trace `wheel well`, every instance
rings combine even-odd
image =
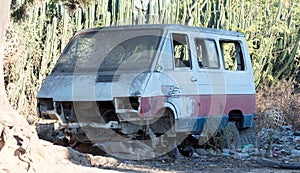
[[[156,116],[160,116],[158,115],[165,112],[165,111],[169,111],[170,114],[168,115],[172,115],[173,120],[174,118],[174,113],[172,109],[168,107],[165,107],[161,108],[158,112],[157,110]],[[165,115],[164,114],[164,116],[165,116]]]
[[[159,113],[164,113],[164,115],[159,118],[168,118],[170,120],[171,126],[175,124],[175,115],[172,109],[168,107],[164,107],[162,108],[158,111],[156,115],[161,114]],[[168,111],[167,115],[166,112],[166,111]]]
[[[162,108],[158,111],[157,112],[155,117],[156,119],[156,121],[152,124],[150,126],[154,133],[166,133],[171,127],[172,129],[175,123],[174,114],[174,113],[171,108],[165,107],[163,108]]]
[[[243,115],[242,111],[238,110],[233,110],[229,112],[228,117],[228,121],[230,122],[234,122],[239,130],[240,129],[243,127]]]

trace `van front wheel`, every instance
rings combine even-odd
[[[150,125],[150,126],[152,130],[159,138],[162,144],[163,145],[158,148],[163,148],[164,152],[159,152],[161,153],[159,154],[164,153],[169,156],[172,160],[176,160],[178,158],[179,152],[177,147],[175,127],[175,122],[174,115],[172,111],[168,109],[162,109],[157,113],[156,117],[160,117],[157,121]]]

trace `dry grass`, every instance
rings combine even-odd
[[[281,124],[277,121],[281,121],[283,117],[285,120],[285,124],[289,125],[293,125],[294,129],[300,129],[300,94],[299,89],[295,88],[294,82],[284,81],[279,81],[272,85],[271,87],[266,85],[258,89],[257,96],[257,102],[258,124],[261,127],[271,127],[277,126],[270,123],[274,123],[274,118],[270,122],[270,118],[266,117],[272,113],[275,118],[275,122]]]

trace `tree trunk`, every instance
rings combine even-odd
[[[1,123],[6,125],[9,126],[14,123],[20,122],[24,122],[24,119],[21,117],[17,117],[19,116],[13,108],[9,104],[5,90],[4,79],[3,63],[4,57],[4,49],[6,40],[5,33],[6,35],[6,30],[9,25],[10,17],[10,7],[11,1],[9,0],[0,0],[1,7],[0,22],[0,133],[1,131]]]
[[[0,0],[1,7],[0,22],[0,68],[1,66],[0,71],[0,110],[2,110],[6,107],[9,106],[8,103],[5,91],[4,80],[3,66],[4,52],[5,38],[6,30],[9,24],[10,5],[10,0]]]
[[[0,0],[1,7],[0,22],[0,159],[0,172],[6,171],[10,172],[24,172],[24,170],[30,170],[31,165],[30,154],[27,150],[30,149],[31,141],[36,141],[38,138],[34,131],[29,125],[26,120],[15,111],[9,104],[5,90],[4,79],[3,63],[4,57],[4,49],[6,41],[6,37],[5,36],[8,25],[9,27],[10,15],[10,8],[11,0]]]

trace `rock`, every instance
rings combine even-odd
[[[293,149],[292,151],[291,149],[291,156],[294,157],[300,157],[300,150]]]
[[[222,153],[223,156],[229,157],[231,155],[228,153]]]
[[[251,156],[255,156],[259,155],[259,152],[258,148],[253,148],[249,154]]]
[[[299,143],[300,143],[300,136],[296,136],[294,139],[294,142]]]
[[[281,138],[280,136],[279,142],[280,140],[280,144],[285,143],[289,143],[293,142],[293,137],[291,136],[282,136]]]
[[[290,151],[286,150],[287,149],[283,149],[279,152],[283,155],[286,156],[286,155],[290,155],[291,154]]]
[[[98,144],[93,145],[96,146],[97,146],[104,150],[105,152],[110,154],[119,158],[126,159],[137,160],[150,159],[155,158],[155,153],[154,153],[152,148],[149,146],[141,142],[128,141],[126,142],[106,142]]]
[[[295,131],[293,135],[296,136],[300,136],[300,130],[296,130],[298,131]]]
[[[250,156],[249,155],[248,153],[236,153],[235,156],[235,158],[240,159],[244,159]]]
[[[260,149],[259,152],[261,156],[265,156],[266,152],[266,150],[264,149]]]
[[[6,114],[2,113],[0,108],[0,141],[5,141],[0,148],[0,172],[46,172],[109,172],[105,170],[98,168],[91,168],[91,159],[87,157],[88,156],[72,149],[60,146],[53,145],[52,143],[38,139],[35,129],[31,126],[23,119],[21,115],[15,114]],[[8,118],[10,118],[11,122],[7,122]]]
[[[279,132],[292,132],[292,125],[287,125],[285,126],[281,126],[279,130],[281,131]]]
[[[273,137],[273,141],[274,143],[278,143],[279,144],[283,142],[282,138],[279,138],[281,137],[277,134],[274,134]]]
[[[228,149],[222,149],[222,155],[228,157],[232,154],[229,153],[233,152]]]
[[[273,155],[273,157],[279,157],[279,155],[281,152],[281,148],[277,147],[274,147],[272,151]]]
[[[208,154],[208,153],[205,149],[199,148],[195,148],[197,149],[194,149],[196,153],[202,156],[204,156]]]
[[[208,153],[213,156],[217,155],[217,152],[214,150],[209,150]]]
[[[242,152],[244,153],[248,153],[249,152],[253,149],[254,145],[253,144],[249,144],[244,146],[243,147]]]
[[[300,150],[300,144],[296,144],[295,147],[296,150]]]
[[[230,151],[230,149],[222,149],[222,152],[225,153],[229,153]]]

